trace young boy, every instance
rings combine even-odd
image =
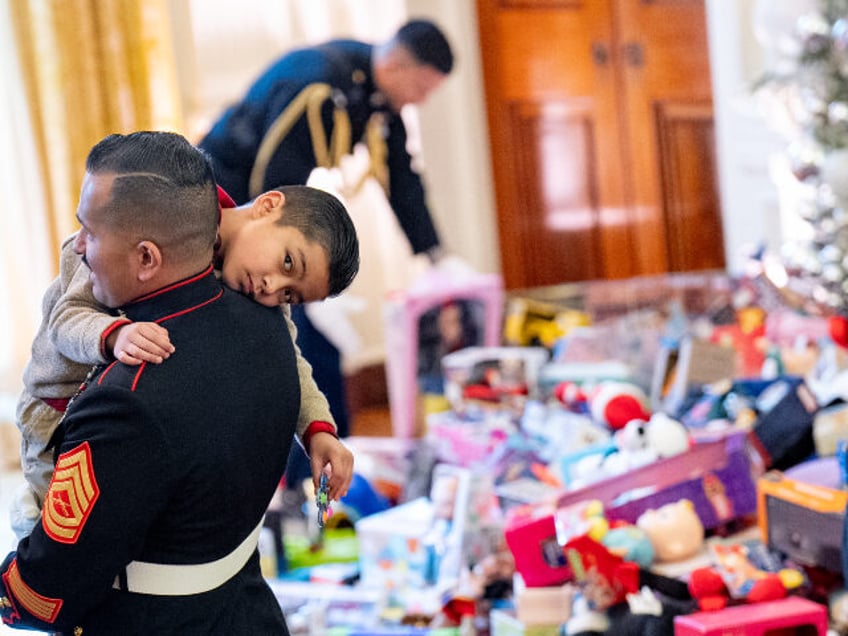
[[[73,249],[74,235],[65,241],[61,250],[60,273],[43,296],[43,321],[33,341],[32,356],[24,372],[24,390],[18,403],[17,422],[22,434],[22,467],[27,482],[12,501],[12,526],[19,539],[28,534],[37,522],[53,470],[53,456],[50,441],[70,400],[90,367],[114,359],[129,365],[164,362],[174,351],[165,328],[155,323],[134,323],[106,312],[93,298],[88,269]],[[264,193],[251,202],[239,207],[219,187],[219,200],[222,210],[214,263],[225,284],[267,306],[281,305],[288,320],[289,304],[315,301],[337,295],[347,288],[359,269],[358,242],[353,224],[340,200],[325,192],[307,186],[287,186]],[[345,494],[352,478],[353,455],[336,437],[336,428],[327,403],[312,378],[311,368],[296,349],[301,392],[301,406],[297,429],[299,440],[309,454],[316,488],[322,469],[330,463],[329,498],[338,499]],[[289,318],[287,324],[295,342],[297,332]]]

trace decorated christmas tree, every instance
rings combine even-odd
[[[848,316],[848,0],[809,0],[805,1],[767,0],[757,8],[757,36],[766,53],[767,71],[756,87],[766,118],[787,140],[785,172],[777,176],[782,193],[790,193],[790,211],[798,223],[785,232],[787,239],[782,248],[781,259],[794,288],[825,313]]]

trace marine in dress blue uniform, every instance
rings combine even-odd
[[[260,145],[275,121],[307,86],[317,83],[327,84],[333,89],[331,97],[322,104],[321,115],[326,138],[331,139],[335,133],[333,116],[334,108],[344,108],[349,119],[351,144],[362,140],[369,121],[375,116],[381,118],[382,137],[386,145],[387,192],[390,205],[415,254],[433,253],[440,248],[440,240],[426,203],[424,186],[419,175],[413,168],[407,146],[407,134],[402,118],[376,84],[373,69],[375,45],[349,39],[337,39],[318,45],[288,52],[268,67],[253,84],[240,102],[225,111],[199,144],[212,158],[218,182],[240,205],[249,199],[249,181]],[[312,364],[314,380],[327,398],[341,437],[350,433],[340,352],[311,322],[302,307],[293,306],[292,318],[298,330],[298,342],[302,355]],[[262,191],[285,184],[305,184],[317,163],[307,117],[301,116],[282,140],[267,164]],[[401,27],[395,36],[422,62],[446,75],[452,70],[453,59],[449,44],[435,25],[424,20],[413,20]],[[295,455],[287,479],[296,483],[309,474],[303,453]]]
[[[263,307],[220,285],[211,268],[122,307],[127,317],[135,321],[157,321],[167,328],[177,351],[163,364],[132,367],[115,362],[96,375],[72,403],[63,422],[55,475],[45,503],[42,524],[7,557],[0,568],[2,621],[15,626],[77,634],[289,634],[279,605],[261,574],[256,546],[247,539],[259,524],[282,473],[292,440],[300,401],[293,346],[279,309]],[[190,593],[192,565],[230,558],[239,544],[248,548],[233,576],[210,591]],[[136,581],[134,566],[153,567],[152,591]],[[157,580],[162,564],[187,574]]]
[[[414,253],[422,253],[439,244],[439,238],[426,204],[424,188],[419,174],[412,169],[410,155],[407,150],[407,133],[400,114],[391,110],[375,83],[371,68],[373,45],[353,40],[339,39],[318,46],[291,51],[277,60],[252,85],[241,102],[225,111],[199,144],[212,158],[218,183],[241,205],[249,200],[249,179],[260,144],[274,121],[305,87],[314,83],[327,83],[334,89],[332,98],[324,103],[322,110],[323,126],[329,139],[334,131],[333,112],[335,103],[344,107],[350,119],[351,139],[354,143],[362,138],[369,120],[376,112],[383,116],[384,136],[387,145],[388,191],[389,201]],[[268,163],[262,191],[286,184],[305,184],[317,164],[307,119],[301,116],[282,141]]]

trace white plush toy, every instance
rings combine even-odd
[[[572,469],[571,488],[582,487],[590,483],[624,473],[651,463],[687,451],[690,445],[689,435],[684,425],[666,414],[657,412],[647,420],[634,419],[612,435],[616,450],[607,455],[593,454],[579,460]]]
[[[654,450],[660,458],[670,457],[686,451],[690,446],[690,438],[687,430],[682,423],[661,412],[656,412],[651,416],[647,428],[648,446]]]
[[[602,469],[606,475],[616,475],[653,462],[657,460],[685,452],[689,447],[689,438],[687,430],[681,423],[665,414],[660,412],[652,415],[648,421],[640,420],[632,420],[622,429],[616,432],[613,438],[619,451],[609,455],[604,461]]]

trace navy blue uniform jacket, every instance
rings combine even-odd
[[[212,156],[219,184],[241,205],[248,200],[249,179],[259,145],[275,120],[304,87],[315,82],[330,84],[343,98],[351,123],[351,139],[354,144],[362,138],[367,123],[373,113],[383,111],[388,116],[384,133],[388,148],[389,201],[414,253],[422,253],[439,244],[439,239],[427,206],[421,177],[411,168],[411,158],[406,148],[407,134],[401,116],[387,110],[384,99],[375,86],[371,69],[372,45],[350,40],[335,40],[319,46],[294,50],[279,58],[253,84],[241,102],[226,110],[199,145]],[[269,162],[262,190],[266,191],[281,185],[305,184],[317,164],[307,122],[303,115],[288,133]],[[323,108],[324,127],[329,141],[332,133],[332,104],[328,99]]]
[[[123,308],[133,321],[157,321],[167,328],[176,352],[164,363],[133,366],[114,363],[101,372],[69,407],[58,452],[57,468],[45,502],[42,524],[2,563],[2,589],[11,606],[2,610],[4,623],[70,633],[79,625],[84,636],[103,634],[288,634],[280,606],[261,574],[257,551],[237,575],[213,591],[187,596],[144,595],[114,589],[112,584],[131,560],[173,564],[207,563],[227,555],[258,525],[282,476],[295,428],[300,400],[293,346],[280,309],[263,307],[219,284],[210,268],[196,276],[149,295]]]

